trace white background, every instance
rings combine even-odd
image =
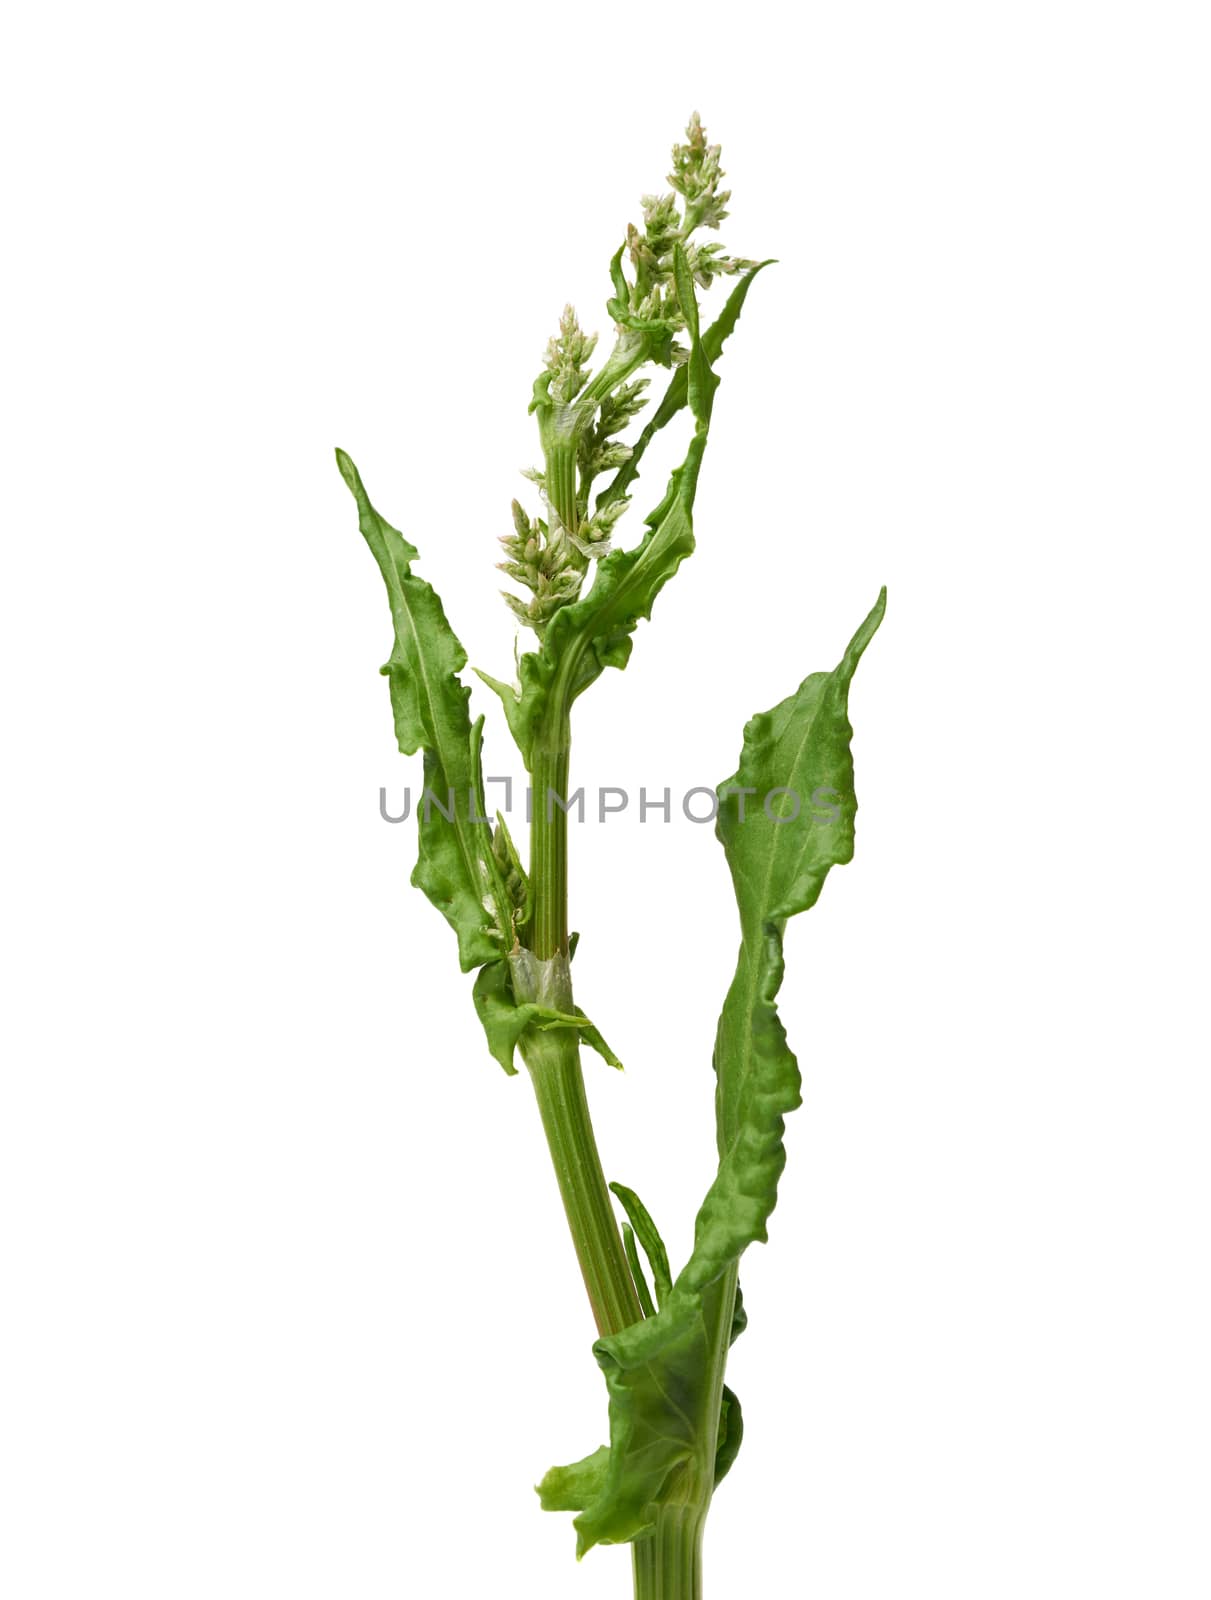
[[[771,1242],[744,1263],[751,1326],[732,1364],[749,1436],[708,1531],[709,1594],[1194,1599],[1211,1590],[1207,1234],[1205,610],[1209,332],[1207,42],[1196,5],[510,7],[410,14],[401,6],[29,6],[10,22],[4,60],[4,565],[6,1053],[1,1157],[4,1525],[0,1587],[11,1600],[625,1595],[627,1556],[602,1549],[576,1567],[568,1521],[540,1514],[531,1483],[603,1439],[605,1393],[528,1086],[487,1059],[445,925],[407,883],[414,837],[376,812],[419,772],[394,752],[385,683],[389,615],[331,450],[350,449],[380,507],[415,541],[474,662],[507,677],[513,632],[491,568],[521,467],[536,460],[528,390],[565,298],[606,335],[607,260],[695,105],[724,149],[735,200],[722,239],[740,254],[775,255],[725,356],[697,519],[699,548],[638,638],[631,667],[602,681],[577,715],[577,779],[682,790],[732,772],[744,720],[837,654],[885,581],[889,614],[855,681],[858,854],[791,934],[784,1014],[808,1080]],[[587,1065],[608,1172],[640,1189],[681,1261],[711,1164],[709,1048],[736,941],[726,866],[708,827],[625,820],[577,831],[572,873],[579,995],[629,1066]],[[643,474],[630,539],[673,462],[674,439]],[[490,771],[515,771],[487,694]]]

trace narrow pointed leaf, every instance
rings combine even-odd
[[[611,1182],[609,1188],[621,1202],[632,1226],[642,1244],[653,1274],[653,1280],[658,1304],[663,1304],[671,1288],[671,1276],[667,1250],[652,1218],[636,1193],[620,1183]]]
[[[628,1222],[622,1226],[622,1234],[625,1252],[642,1310],[645,1317],[655,1316],[656,1309],[639,1254],[634,1228]]]
[[[610,1066],[619,1071],[623,1070],[623,1064],[605,1040],[599,1030],[577,1006],[576,1010],[579,1021],[579,1033],[584,1042],[598,1054]]]

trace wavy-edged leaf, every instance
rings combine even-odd
[[[577,1559],[595,1545],[629,1542],[651,1530],[661,1500],[675,1473],[691,1473],[688,1487],[678,1484],[678,1500],[708,1499],[715,1480],[715,1454],[720,1425],[721,1407],[710,1417],[709,1375],[711,1364],[706,1313],[673,1315],[669,1306],[621,1333],[598,1341],[593,1351],[605,1374],[609,1396],[610,1444],[569,1467],[552,1468],[537,1487],[543,1508],[576,1511]]]
[[[501,958],[511,937],[511,911],[493,852],[491,826],[484,818],[482,781],[478,764],[483,722],[471,723],[468,706],[470,692],[458,676],[468,660],[431,585],[411,572],[419,552],[376,511],[349,455],[337,449],[337,465],[357,504],[360,528],[386,582],[394,629],[394,647],[382,673],[388,677],[398,747],[406,755],[423,748],[425,795],[419,807],[419,856],[412,880],[442,913],[457,933],[461,966],[464,971]]]
[[[784,1046],[770,1009],[781,980],[781,932],[787,918],[814,906],[830,868],[852,860],[856,809],[848,703],[849,687],[861,656],[884,617],[885,589],[832,672],[811,674],[787,700],[748,722],[738,772],[720,786],[716,831],[726,851],[740,915],[742,940],[736,973],[723,1008],[716,1040],[717,1128],[721,1156],[734,1149],[741,1125],[751,1125],[761,1059]],[[701,1216],[695,1254],[708,1261],[709,1221]],[[734,1253],[723,1243],[721,1254]]]
[[[630,1541],[650,1530],[664,1498],[704,1503],[735,1457],[742,1426],[738,1402],[721,1386],[726,1350],[746,1322],[738,1301],[737,1264],[748,1244],[764,1240],[784,1162],[784,1116],[799,1104],[801,1079],[775,1007],[783,973],[782,940],[786,919],[814,904],[829,869],[852,858],[855,811],[847,693],[858,661],[884,615],[884,591],[833,672],[811,675],[788,700],[749,721],[738,773],[719,788],[718,834],[727,854],[740,914],[742,941],[737,970],[723,1007],[715,1045],[719,1170],[697,1215],[694,1250],[657,1315],[598,1341],[594,1348],[609,1392],[610,1440],[608,1460],[577,1481],[593,1497],[582,1500],[576,1522],[579,1554],[598,1542]],[[797,815],[774,821],[788,804],[787,790],[802,797]]]
[[[512,733],[529,768],[535,731],[554,703],[562,715],[607,666],[626,667],[638,621],[649,618],[657,596],[694,548],[692,513],[698,476],[707,440],[713,394],[718,384],[701,337],[694,285],[683,250],[675,251],[675,279],[691,342],[685,373],[686,400],[696,423],[684,462],[672,473],[666,496],[646,520],[646,534],[634,549],[613,551],[598,563],[595,581],[586,596],[560,609],[548,624],[540,651],[523,653],[518,664],[520,691],[480,673],[481,678],[500,695]]]

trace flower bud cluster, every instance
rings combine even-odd
[[[557,519],[530,518],[517,499],[512,502],[514,531],[500,539],[507,559],[498,564],[501,571],[532,592],[527,601],[503,590],[505,600],[519,621],[540,631],[560,607],[577,596],[583,579],[584,567],[576,558],[576,549]]]
[[[680,246],[696,284],[707,289],[717,275],[748,271],[755,263],[725,255],[721,244],[699,244],[690,237],[700,228],[717,228],[726,215],[731,192],[722,188],[721,147],[709,144],[697,112],[686,129],[686,142],[673,145],[669,193],[642,197],[643,228],[628,226],[624,248],[611,266],[615,293],[607,305],[618,331],[615,347],[595,377],[588,367],[599,340],[581,329],[574,307],[567,305],[546,350],[544,368],[534,385],[530,411],[537,413],[545,466],[525,473],[541,490],[546,518],[531,518],[517,501],[513,501],[513,531],[501,539],[506,558],[499,568],[530,592],[528,598],[504,594],[517,619],[542,634],[554,613],[579,597],[590,563],[609,552],[616,524],[630,502],[622,491],[634,470],[597,495],[598,510],[590,514],[590,494],[596,478],[626,468],[635,451],[618,438],[646,403],[647,378],[633,376],[640,367],[653,362],[666,367],[685,361],[688,353],[674,338],[686,325],[675,284],[675,252]],[[630,279],[620,263],[624,254],[630,259]]]

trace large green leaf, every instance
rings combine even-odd
[[[470,692],[458,676],[468,660],[431,585],[411,572],[418,551],[373,507],[355,465],[343,450],[336,450],[338,466],[357,503],[360,528],[385,580],[394,626],[394,647],[382,673],[388,677],[397,741],[402,753],[424,752],[424,796],[418,805],[419,853],[412,880],[442,912],[457,934],[461,967],[465,971],[503,958],[512,942],[513,909],[492,844],[492,828],[486,820],[480,762],[482,719],[472,726],[468,706]]]
[[[703,1505],[735,1456],[741,1426],[738,1403],[722,1383],[727,1347],[743,1324],[736,1287],[737,1262],[749,1243],[764,1240],[784,1161],[784,1117],[800,1102],[800,1075],[777,1012],[776,998],[783,976],[782,938],[787,918],[814,905],[828,870],[852,858],[855,812],[847,694],[858,661],[884,615],[883,593],[834,670],[809,676],[792,696],[747,724],[738,772],[719,788],[718,834],[725,848],[739,908],[742,940],[737,968],[720,1017],[715,1052],[719,1169],[696,1219],[694,1250],[657,1314],[594,1345],[609,1392],[610,1446],[544,1484],[544,1501],[577,1510],[578,1549],[640,1537],[652,1527],[660,1505],[671,1501]]]
[[[558,610],[548,626],[540,649],[523,655],[518,665],[520,691],[482,675],[500,696],[517,744],[530,767],[535,732],[544,716],[566,714],[573,701],[609,666],[625,668],[638,622],[649,617],[657,596],[694,548],[692,513],[699,472],[707,440],[713,396],[719,380],[712,370],[700,329],[693,282],[683,250],[677,249],[675,271],[677,290],[691,340],[684,381],[685,395],[696,426],[684,461],[673,473],[664,499],[646,519],[646,534],[634,549],[613,551],[598,564],[595,580],[585,597]]]
[[[688,1282],[701,1287],[714,1280],[751,1240],[763,1240],[784,1160],[781,1114],[799,1105],[799,1077],[774,1002],[783,977],[782,937],[786,919],[815,905],[829,869],[852,860],[856,809],[848,703],[849,686],[858,662],[884,616],[884,590],[833,672],[810,675],[790,697],[746,725],[741,763],[735,776],[720,787],[717,832],[725,847],[739,909],[742,937],[736,972],[721,1014],[715,1047],[717,1132],[721,1167],[699,1213]]]

